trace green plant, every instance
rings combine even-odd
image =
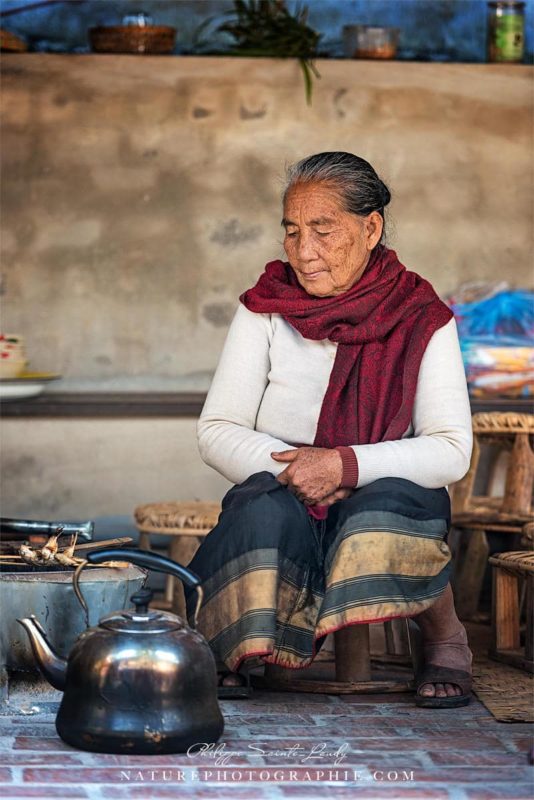
[[[236,44],[231,53],[252,56],[281,57],[294,57],[298,59],[303,72],[307,104],[311,104],[312,90],[312,76],[320,77],[314,63],[317,52],[317,47],[320,35],[307,25],[308,8],[298,6],[293,16],[288,10],[283,0],[234,0],[234,9],[228,13],[234,18],[220,26],[217,30],[233,35]]]

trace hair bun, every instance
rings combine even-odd
[[[380,194],[382,206],[383,207],[387,206],[391,200],[391,195],[389,190],[382,180],[380,180]]]

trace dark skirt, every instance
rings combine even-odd
[[[308,667],[328,634],[352,624],[415,616],[430,606],[444,590],[449,579],[450,551],[445,541],[450,521],[450,502],[446,489],[427,489],[400,478],[383,478],[355,491],[352,496],[331,506],[326,520],[318,521],[309,515],[304,505],[268,472],[261,472],[230,490],[224,498],[218,524],[205,538],[189,566],[201,578],[204,596],[197,627],[208,641],[216,658],[235,672],[244,659],[261,656],[265,662],[293,668]],[[197,592],[186,590],[187,614],[191,624]]]

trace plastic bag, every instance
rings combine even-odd
[[[534,394],[534,291],[508,289],[507,283],[491,284],[464,284],[448,301],[457,321],[462,352],[470,393],[475,396],[493,395],[512,396],[529,396]]]

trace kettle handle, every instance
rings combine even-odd
[[[113,560],[126,561],[135,565],[155,571],[170,574],[180,579],[189,586],[193,588],[200,586],[201,582],[200,578],[194,573],[177,562],[159,554],[144,550],[129,548],[120,549],[118,548],[107,548],[88,553],[87,560],[92,564],[99,564],[103,562]]]
[[[201,579],[192,571],[178,563],[164,556],[143,550],[128,548],[121,549],[109,548],[88,553],[86,558],[89,563],[94,565],[113,560],[124,561],[134,564],[140,567],[163,573],[173,575],[190,587],[197,590],[197,602],[193,617],[193,629],[196,629],[199,610],[203,599],[203,591],[201,585]]]

